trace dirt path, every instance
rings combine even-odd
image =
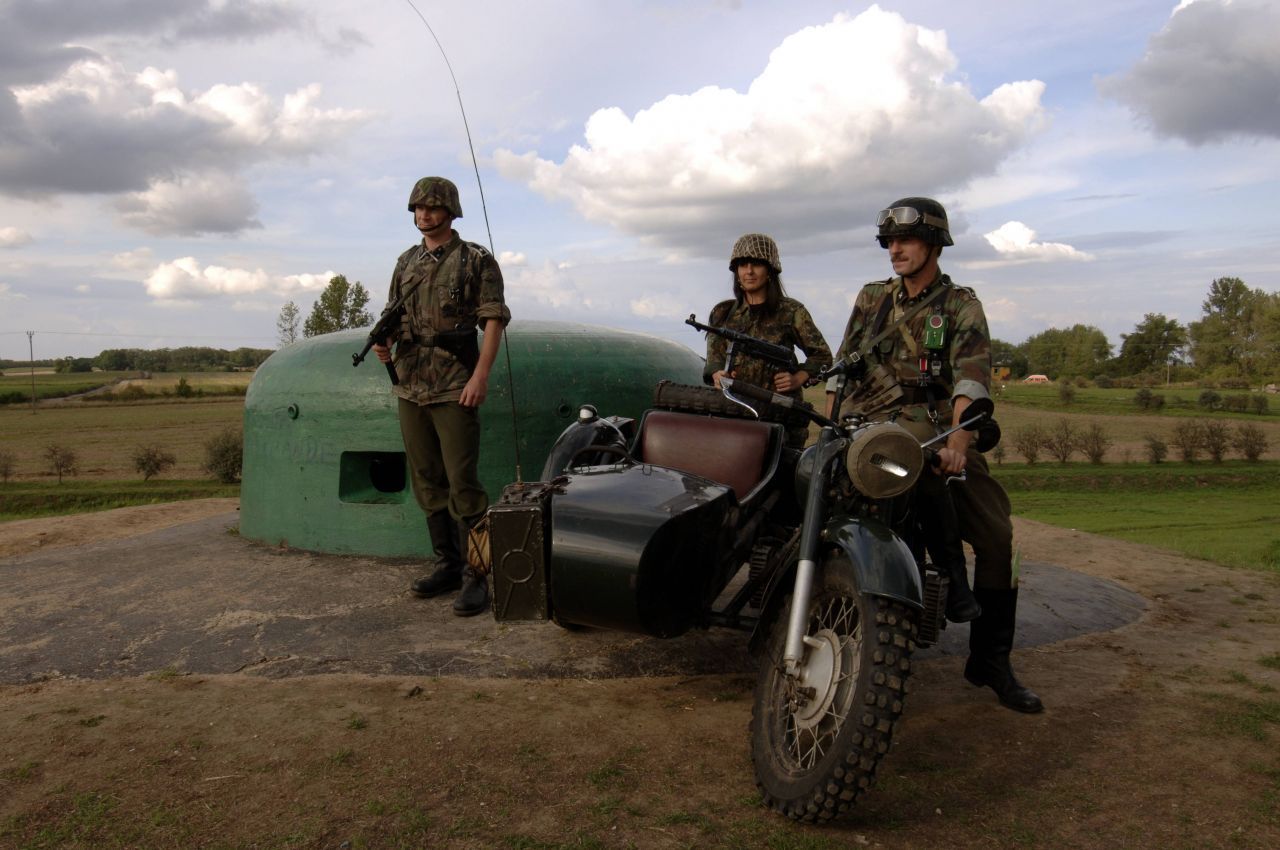
[[[1116,630],[1075,634],[1014,653],[1019,672],[1046,700],[1044,715],[1018,716],[960,681],[961,656],[935,652],[916,661],[904,720],[874,788],[853,820],[826,829],[794,826],[761,809],[753,786],[747,736],[752,680],[735,638],[714,632],[670,642],[451,619],[445,601],[413,601],[400,592],[414,565],[270,551],[227,534],[227,505],[148,508],[0,525],[0,662],[46,676],[0,687],[0,847],[846,847],[1277,847],[1280,832],[1280,580],[1035,523],[1017,522],[1027,560],[1115,584],[1142,598],[1144,613]],[[183,673],[196,653],[172,625],[183,608],[202,626],[202,656],[236,665],[253,639],[275,647],[302,634],[335,648],[328,660],[265,659],[246,673]],[[535,678],[510,674],[528,659],[569,658],[559,676]],[[399,656],[434,660],[408,673],[393,656],[365,658],[368,645],[411,646]],[[51,661],[76,646],[91,679],[67,676]],[[1091,601],[1042,595],[1036,605],[1072,612]],[[213,621],[202,606],[215,586],[229,598]],[[1026,594],[1054,575],[1048,567],[1028,570]],[[469,675],[454,677],[440,659],[457,656]],[[614,677],[625,661],[655,675]],[[350,672],[357,661],[387,671],[379,676]],[[89,525],[97,524],[113,538],[93,540]],[[315,599],[298,589],[316,575]],[[129,562],[130,546],[150,554]],[[483,676],[486,662],[505,673]]]

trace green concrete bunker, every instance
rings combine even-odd
[[[353,370],[350,357],[364,345],[365,330],[348,330],[304,340],[277,351],[258,370],[245,399],[241,532],[249,540],[320,552],[382,556],[422,556],[431,552],[423,516],[411,492],[392,392],[385,367],[371,356]],[[537,480],[551,445],[586,402],[606,413],[638,418],[651,403],[659,380],[701,384],[703,359],[681,344],[648,335],[574,323],[516,321],[508,328],[506,345],[510,353],[510,373],[505,353],[500,353],[490,378],[488,398],[481,409],[481,480],[494,502],[504,485],[516,479],[517,453],[523,480]],[[513,431],[512,391],[517,406]]]

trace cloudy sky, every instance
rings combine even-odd
[[[701,340],[679,320],[729,295],[728,251],[738,234],[762,230],[780,241],[787,291],[807,304],[834,347],[860,284],[891,273],[871,226],[876,211],[901,195],[932,194],[948,205],[956,245],[942,259],[953,280],[977,288],[996,336],[1014,343],[1048,327],[1095,324],[1116,344],[1148,311],[1194,321],[1212,279],[1229,274],[1270,292],[1280,288],[1280,8],[1276,0],[1083,0],[1068,4],[886,0],[878,5],[740,0],[569,0],[414,2],[447,50],[467,111],[492,228],[515,319],[564,319],[644,331],[700,347]],[[407,0],[0,0],[0,357],[25,358],[31,329],[38,357],[94,354],[105,348],[195,345],[276,347],[276,315],[289,299],[305,312],[333,273],[363,282],[381,308],[395,257],[418,237],[404,203],[418,176],[451,175],[462,191],[464,238],[489,243],[455,88],[432,36]]]

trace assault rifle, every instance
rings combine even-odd
[[[738,352],[763,360],[780,371],[795,372],[800,368],[792,348],[760,339],[731,329],[703,324],[696,321],[696,314],[690,314],[685,323],[701,331],[717,335],[728,341],[724,371],[732,373],[735,359]]]
[[[407,298],[416,290],[416,285],[408,289],[385,309],[370,331],[361,352],[352,355],[353,367],[359,367],[370,349],[376,344],[385,345],[390,337],[399,330]],[[398,385],[398,378],[394,364],[386,361],[385,365],[393,385]]]

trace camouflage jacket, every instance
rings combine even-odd
[[[708,324],[737,331],[793,349],[798,347],[807,357],[798,367],[812,376],[832,362],[830,349],[803,303],[784,296],[772,316],[765,316],[759,308],[734,299],[719,303],[711,311]],[[737,378],[768,389],[774,388],[773,375],[777,370],[764,361],[740,354],[734,359]],[[721,337],[708,333],[704,382],[711,383],[713,373],[724,368],[728,342]],[[798,390],[789,394],[797,397],[802,394]]]
[[[442,332],[472,332],[487,319],[497,319],[505,325],[510,319],[510,313],[503,301],[503,282],[499,265],[487,249],[475,243],[465,242],[453,231],[451,241],[432,252],[421,241],[398,257],[390,284],[389,301],[398,298],[403,290],[418,284],[408,300],[393,358],[400,383],[392,389],[398,397],[421,404],[458,401],[471,373],[455,354],[437,343],[436,335]]]
[[[988,397],[991,378],[990,338],[984,311],[973,290],[954,285],[947,275],[942,274],[915,298],[910,298],[900,277],[866,284],[858,294],[843,337],[838,357],[862,351],[865,345],[942,286],[946,290],[898,329],[890,333],[865,355],[867,371],[883,365],[906,393],[902,424],[923,437],[934,427],[929,415],[931,402],[942,425],[950,427],[950,401],[958,395],[974,399]],[[841,410],[876,413],[863,404],[865,386],[854,386]],[[921,427],[912,428],[910,422],[919,423]]]

